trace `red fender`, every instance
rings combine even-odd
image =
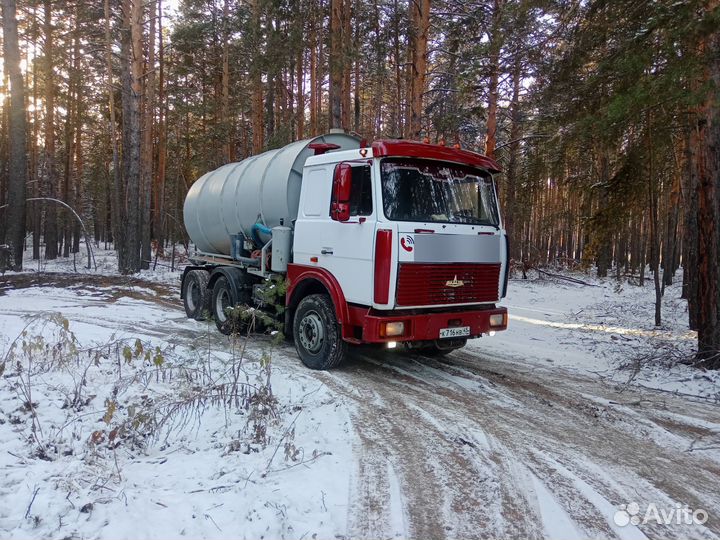
[[[318,281],[326,288],[330,295],[334,305],[338,322],[344,326],[350,321],[348,306],[341,287],[336,278],[327,270],[323,268],[317,267],[293,264],[288,264],[287,276],[288,284],[286,296],[286,306],[290,306],[295,289],[303,282],[309,279],[313,279]]]

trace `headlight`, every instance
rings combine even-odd
[[[398,336],[403,335],[404,331],[404,322],[385,322],[381,327],[381,336],[385,337]]]
[[[491,327],[499,327],[506,326],[506,316],[505,312],[500,314],[495,314],[491,315],[489,319],[489,323]]]

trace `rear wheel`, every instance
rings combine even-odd
[[[343,341],[332,301],[328,295],[322,294],[313,294],[302,299],[296,310],[293,325],[293,335],[297,351],[303,364],[311,369],[326,370],[339,366],[345,358],[347,351],[347,343]]]
[[[186,274],[183,286],[183,302],[187,317],[200,321],[205,320],[209,313],[211,293],[208,288],[209,274],[206,270],[191,270]]]
[[[218,278],[215,282],[212,289],[211,310],[216,326],[221,333],[228,335],[241,332],[243,326],[239,318],[228,313],[228,308],[233,308],[244,300],[236,298],[227,277],[223,275]]]
[[[223,334],[229,334],[230,332],[225,330],[229,328],[227,324],[229,317],[226,310],[234,305],[231,292],[227,278],[222,276],[215,281],[212,292],[212,300],[211,304],[213,317],[217,327]]]

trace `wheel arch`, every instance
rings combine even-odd
[[[288,265],[288,278],[290,282],[286,296],[285,327],[285,336],[291,336],[295,310],[302,299],[311,294],[328,294],[334,307],[337,320],[343,329],[343,338],[345,333],[346,324],[349,320],[349,310],[342,289],[333,275],[325,269],[320,268],[304,267],[296,265]]]
[[[211,291],[218,279],[222,276],[226,277],[231,289],[233,296],[233,301],[237,301],[240,297],[240,290],[246,278],[246,274],[241,269],[230,266],[218,266],[212,270],[208,284],[208,287]]]

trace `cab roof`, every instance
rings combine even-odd
[[[440,160],[475,166],[486,170],[492,173],[496,173],[501,171],[499,164],[494,160],[486,156],[473,152],[457,148],[415,141],[403,140],[380,140],[372,142],[373,157],[410,157]]]
[[[445,161],[474,166],[488,171],[493,174],[501,171],[499,164],[492,158],[473,152],[456,148],[408,140],[384,139],[374,141],[370,147],[349,150],[333,151],[310,157],[306,160],[306,165],[317,165],[327,163],[335,163],[340,161],[370,159],[377,157],[400,157],[421,158]]]

